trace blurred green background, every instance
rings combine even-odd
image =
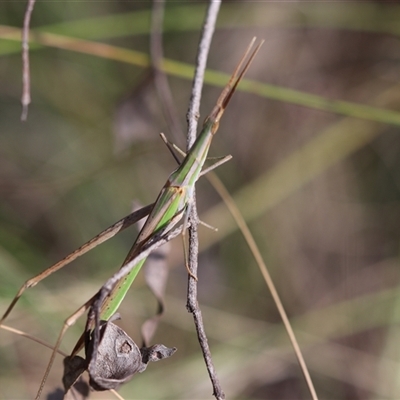
[[[215,156],[232,154],[234,159],[216,171],[248,221],[292,322],[320,399],[396,399],[400,398],[399,311],[400,164],[399,111],[400,8],[395,4],[365,3],[269,3],[223,2],[208,62],[210,70],[230,73],[254,34],[266,41],[223,119],[210,153]],[[91,46],[84,48],[75,42],[78,52],[56,46],[31,45],[32,100],[27,122],[20,123],[21,61],[19,35],[26,4],[18,2],[0,2],[0,312],[4,311],[21,284],[130,212],[133,199],[145,204],[153,202],[175,163],[158,136],[161,131],[183,148],[186,141],[167,126],[146,62],[149,48],[151,2],[37,2],[33,13],[31,38],[41,43],[50,38],[43,33],[88,40]],[[216,233],[200,226],[199,298],[217,371],[228,398],[253,399],[309,399],[309,394],[272,299],[244,240],[222,202],[205,178],[196,185],[200,217],[220,230]],[[192,321],[185,308],[187,274],[182,262],[182,243],[175,239],[169,259],[170,271],[166,300],[167,310],[154,341],[179,348],[175,356],[154,365],[119,390],[126,399],[210,399],[212,391],[199,349]],[[54,344],[63,320],[95,293],[108,276],[120,266],[136,235],[134,227],[83,257],[26,293],[6,323]],[[163,43],[166,59],[180,62],[169,66],[169,81],[183,130],[191,86],[190,78],[206,4],[166,2]],[[28,340],[1,330],[0,335],[0,399],[33,398],[51,352]],[[140,324],[154,312],[156,305],[140,275],[122,306],[122,326],[140,343]],[[209,113],[227,76],[213,72],[204,88],[200,121]],[[58,357],[43,396],[54,399],[61,384],[62,360]],[[84,320],[67,333],[62,349],[68,353],[81,332]],[[89,54],[100,42],[113,46],[114,51],[98,56]],[[118,49],[134,50],[143,54],[125,53],[125,62],[113,59],[122,53]],[[109,393],[94,394],[93,398],[113,398]]]

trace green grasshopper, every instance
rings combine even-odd
[[[208,153],[213,137],[218,129],[220,120],[240,81],[248,69],[262,44],[262,40],[252,52],[255,41],[254,37],[232,74],[230,79],[220,95],[213,109],[204,122],[201,132],[178,168],[172,172],[157,198],[143,227],[128,254],[121,268],[135,260],[141,253],[143,248],[153,237],[170,232],[176,224],[184,217],[184,225],[183,232],[186,227],[188,214],[194,186],[200,175]],[[128,273],[117,281],[100,305],[100,310],[96,311],[98,319],[108,321],[116,312],[145,261],[145,258],[134,264]],[[85,311],[93,305],[96,295],[83,306],[67,320],[56,344],[37,396],[39,398],[65,330]],[[49,268],[41,274],[27,282],[18,293],[0,321],[0,326],[12,309],[24,290],[35,285],[40,281],[66,264],[61,262]],[[107,234],[102,233],[72,254],[67,263],[84,253],[76,253],[82,249],[86,252],[96,238]],[[82,336],[73,350],[72,355],[77,354],[83,346]],[[96,324],[92,320],[88,329],[94,329]],[[190,275],[196,279],[189,271],[185,252],[185,263]],[[107,232],[121,222],[103,232]]]
[[[240,70],[254,43],[254,38],[219,97],[215,106],[205,121],[201,131],[192,147],[177,169],[170,175],[160,193],[151,212],[126,258],[122,265],[126,264],[139,254],[143,245],[148,239],[159,231],[168,232],[176,225],[183,216],[187,216],[195,184],[198,179],[208,154],[212,139],[218,129],[220,120],[238,84],[249,67],[261,44],[256,47],[241,71]],[[101,320],[107,320],[115,313],[145,261],[141,260],[127,276],[120,280],[102,306],[100,316]]]

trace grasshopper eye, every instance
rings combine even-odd
[[[219,121],[215,121],[213,124],[211,130],[213,135],[214,134],[217,132],[217,131],[219,127]]]

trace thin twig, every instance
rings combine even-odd
[[[21,120],[26,122],[28,111],[28,107],[31,101],[30,90],[30,78],[29,55],[29,32],[31,16],[33,11],[34,5],[36,0],[28,0],[27,8],[25,12],[24,19],[22,35],[22,84],[23,84],[21,100],[22,106]]]
[[[224,399],[225,395],[222,389],[213,364],[209,347],[203,323],[201,311],[199,308],[197,300],[197,282],[192,276],[197,276],[198,262],[198,235],[197,231],[198,217],[195,200],[195,193],[193,193],[193,197],[191,201],[191,210],[189,218],[191,222],[189,230],[189,267],[192,275],[188,279],[187,306],[188,311],[192,313],[194,320],[199,341],[213,388],[213,394],[216,399]],[[220,0],[210,0],[209,5],[202,30],[196,61],[196,66],[189,107],[187,114],[188,131],[187,142],[187,149],[189,150],[195,141],[199,114],[201,94],[206,66],[209,50],[215,27],[216,21],[220,6]]]
[[[167,76],[162,67],[163,61],[163,47],[162,40],[163,24],[165,5],[165,0],[153,0],[151,19],[150,51],[151,59],[151,64],[153,69],[155,86],[159,98],[166,122],[170,129],[170,133],[174,141],[178,142],[184,135],[174,103]]]
[[[165,117],[171,128],[175,139],[182,134],[176,109],[174,107],[171,93],[166,75],[161,68],[163,55],[162,46],[162,25],[165,5],[164,0],[158,1],[153,1],[151,39],[151,56],[155,77],[156,90],[161,101]],[[211,1],[207,13],[202,31],[196,63],[196,69],[187,118],[188,124],[187,148],[189,149],[195,140],[197,129],[197,123],[200,105],[201,93],[208,54],[221,1]],[[193,315],[199,341],[213,387],[214,396],[218,399],[225,398],[213,365],[201,313],[197,301],[197,282],[193,279],[189,279],[188,290],[187,308]],[[193,228],[189,230],[189,266],[195,277],[197,270],[198,249],[197,226],[198,218],[194,198],[192,205],[191,221],[195,221]]]

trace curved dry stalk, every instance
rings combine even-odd
[[[262,256],[246,222],[226,188],[215,174],[211,174],[208,178],[225,203],[243,235],[246,242],[262,274],[268,288],[272,296],[289,337],[304,376],[311,395],[313,400],[318,400],[318,398],[310,375],[302,353],[282,302],[271,277],[262,257]]]

